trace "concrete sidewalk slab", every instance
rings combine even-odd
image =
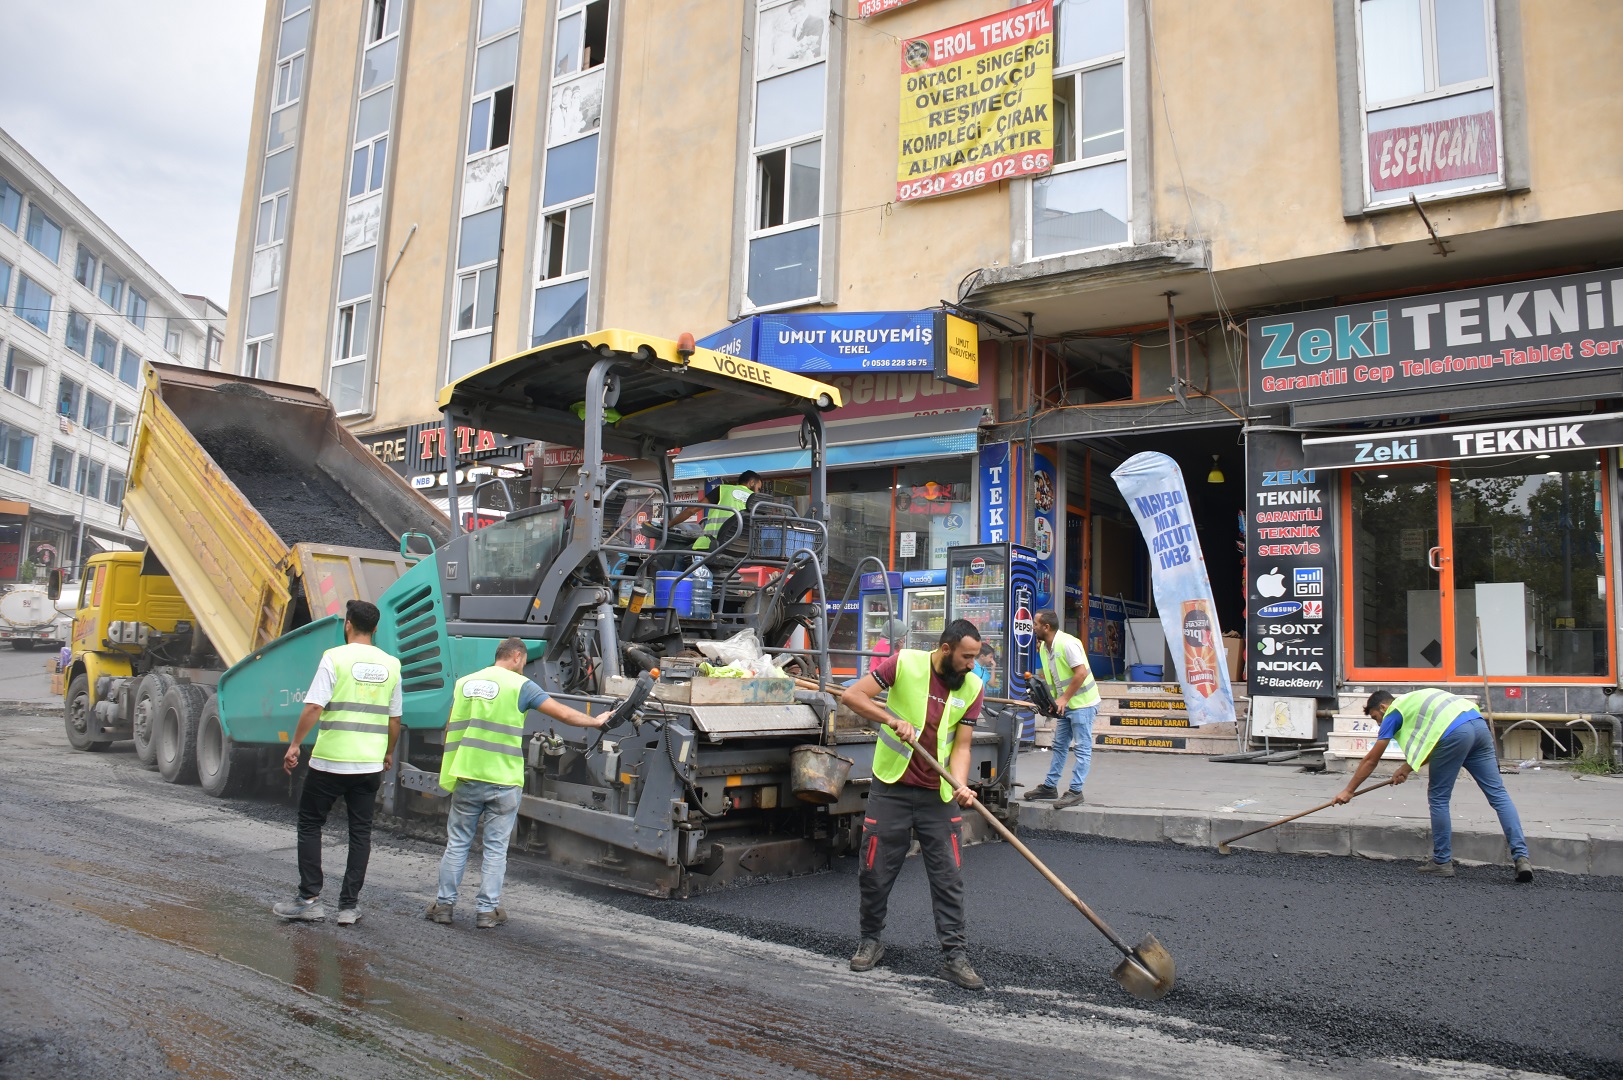
[[[1328,801],[1345,784],[1345,777],[1310,773],[1294,767],[1209,762],[1201,757],[1095,751],[1085,788],[1086,803],[1059,811],[1050,803],[1018,803],[1020,825],[1029,830],[1086,834],[1141,842],[1212,846],[1227,838]],[[1623,778],[1581,776],[1566,770],[1542,768],[1502,776],[1521,818],[1536,869],[1623,877]],[[1432,848],[1424,771],[1405,784],[1383,789],[1238,842],[1236,850],[1408,860],[1429,859]],[[1510,865],[1509,850],[1495,814],[1469,775],[1461,773],[1451,804],[1454,857],[1464,864]],[[1023,792],[1042,782],[1050,760],[1048,751],[1026,751],[1016,761],[1016,776]]]

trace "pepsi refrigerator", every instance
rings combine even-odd
[[[1018,698],[1026,692],[1025,674],[1037,668],[1035,629],[1036,602],[1040,564],[1034,550],[1013,543],[955,546],[947,550],[946,612],[948,620],[965,619],[978,627],[984,644],[992,646],[996,664],[985,692],[990,696]],[[1034,725],[1030,721],[1021,738],[1031,739]]]
[[[891,617],[890,605],[894,603],[901,611],[898,616],[907,628],[907,635],[902,647],[927,651],[935,649],[945,622],[946,601],[945,596],[946,570],[923,570],[885,573],[873,572],[862,575],[858,586],[861,606],[862,648],[871,652],[877,646]]]

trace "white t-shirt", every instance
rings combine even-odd
[[[304,698],[304,704],[324,707],[331,702],[336,682],[336,670],[329,657],[323,655],[316,674]],[[383,771],[382,762],[341,762],[311,756],[310,768],[337,774],[363,774]],[[398,717],[403,713],[403,700],[401,686],[397,680],[389,707],[391,716]]]

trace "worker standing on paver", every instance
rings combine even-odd
[[[962,808],[972,805],[976,797],[966,785],[973,733],[983,705],[982,681],[971,672],[982,646],[978,630],[965,619],[948,622],[934,651],[902,649],[844,691],[841,703],[879,729],[860,851],[860,944],[849,965],[854,972],[870,971],[883,957],[882,933],[888,908],[888,898],[916,832],[930,885],[936,930],[945,956],[939,974],[965,989],[982,990],[986,985],[968,961],[961,859]],[[950,771],[951,779],[939,776],[921,760],[916,761],[908,740],[916,738]],[[886,706],[875,700],[882,691],[888,691]]]
[[[1384,690],[1375,691],[1366,701],[1365,713],[1380,725],[1377,739],[1344,789],[1333,798],[1336,804],[1346,804],[1379,763],[1390,741],[1395,738],[1406,760],[1394,771],[1393,784],[1402,784],[1414,770],[1424,765],[1429,766],[1428,793],[1433,844],[1433,859],[1420,867],[1420,873],[1441,877],[1453,877],[1450,804],[1453,788],[1462,767],[1469,772],[1498,816],[1514,861],[1516,882],[1532,881],[1532,866],[1520,818],[1499,775],[1497,754],[1491,730],[1471,700],[1429,686],[1396,697]]]
[[[326,650],[304,699],[304,706],[284,758],[284,770],[290,774],[299,764],[301,742],[319,722],[320,726],[302,789],[298,813],[297,844],[300,885],[295,899],[273,905],[274,914],[291,921],[320,921],[326,914],[319,898],[324,884],[321,856],[322,831],[332,806],[340,796],[345,800],[349,825],[348,859],[339,899],[338,925],[351,926],[361,918],[357,904],[368,866],[375,800],[384,772],[389,768],[400,729],[402,698],[399,660],[371,643],[381,614],[369,601],[349,600],[343,628],[346,644]]]
[[[1035,628],[1043,674],[1058,713],[1052,747],[1050,767],[1044,783],[1032,789],[1023,797],[1028,801],[1055,800],[1056,808],[1063,809],[1084,802],[1084,783],[1090,770],[1094,723],[1101,697],[1089,665],[1085,649],[1078,639],[1060,629],[1058,615],[1053,611],[1041,611],[1035,617]],[[1075,762],[1068,787],[1062,796],[1058,787],[1065,769],[1068,750],[1074,755]]]
[[[489,930],[508,921],[500,903],[510,837],[515,826],[524,782],[524,734],[526,713],[534,709],[565,724],[586,728],[602,728],[609,714],[595,718],[554,700],[522,673],[529,655],[525,642],[513,636],[498,644],[493,664],[456,682],[445,739],[439,784],[452,793],[447,824],[448,842],[440,864],[437,897],[424,916],[439,924],[450,924],[472,841],[483,817],[483,851],[481,884],[476,899],[475,928]]]

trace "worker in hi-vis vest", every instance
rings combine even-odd
[[[1440,689],[1426,687],[1396,697],[1384,690],[1376,690],[1367,700],[1364,712],[1379,725],[1377,740],[1360,763],[1346,787],[1333,798],[1336,804],[1346,804],[1378,765],[1389,743],[1395,738],[1405,759],[1394,772],[1393,784],[1402,784],[1413,771],[1424,765],[1429,770],[1428,791],[1433,847],[1432,859],[1419,867],[1422,874],[1448,878],[1456,875],[1452,860],[1450,801],[1461,768],[1470,773],[1499,818],[1514,865],[1515,881],[1524,883],[1532,881],[1532,867],[1521,821],[1499,774],[1497,752],[1490,727],[1471,701]]]
[[[703,511],[704,517],[701,533],[693,542],[692,549],[696,551],[707,551],[713,546],[725,546],[737,534],[742,519],[728,511],[737,511],[739,515],[743,514],[751,496],[762,489],[765,481],[751,469],[741,474],[733,484],[722,483],[712,495],[716,508]],[[690,507],[675,518],[671,525],[678,525],[700,512],[699,508]]]
[[[981,990],[986,985],[968,961],[961,859],[962,807],[972,806],[976,796],[966,784],[974,727],[983,707],[982,681],[972,671],[983,643],[974,624],[960,619],[947,624],[934,651],[901,649],[842,692],[842,704],[879,729],[860,851],[860,944],[849,965],[852,971],[870,971],[885,954],[881,936],[886,921],[888,898],[916,832],[929,881],[936,928],[944,955],[939,974],[964,989]],[[908,740],[916,738],[948,770],[951,778],[942,777],[915,755]],[[882,691],[888,694],[883,706],[876,699]]]
[[[500,903],[509,843],[522,798],[525,764],[524,737],[526,716],[532,709],[570,726],[601,729],[610,714],[592,717],[553,699],[523,673],[529,656],[525,641],[511,636],[498,644],[493,665],[461,678],[455,685],[442,756],[439,786],[452,793],[447,824],[448,842],[440,864],[437,896],[424,915],[438,924],[450,924],[471,845],[483,816],[481,885],[476,898],[475,928],[489,930],[508,921]]]
[[[1024,795],[1027,801],[1053,800],[1059,810],[1084,802],[1084,785],[1090,769],[1094,719],[1102,699],[1081,641],[1060,629],[1058,616],[1053,610],[1040,611],[1035,618],[1035,635],[1038,641],[1042,674],[1058,712],[1052,746],[1050,766],[1045,781]],[[1065,767],[1068,751],[1074,755],[1075,763],[1067,790],[1062,795],[1058,787]]]
[[[274,905],[274,914],[291,921],[319,921],[326,916],[320,897],[324,882],[321,855],[322,830],[333,805],[341,796],[346,804],[349,827],[348,859],[339,898],[338,925],[349,926],[359,920],[358,898],[368,867],[375,800],[399,735],[402,704],[400,661],[371,643],[381,615],[375,605],[353,599],[347,603],[344,630],[346,644],[326,650],[304,699],[304,706],[284,758],[284,770],[291,774],[299,763],[301,742],[320,723],[300,797],[297,831],[297,852],[300,880],[298,894],[291,900]]]

